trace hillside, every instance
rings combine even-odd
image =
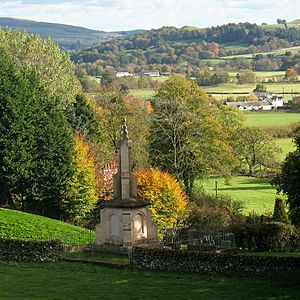
[[[80,48],[82,49],[89,46],[96,45],[109,40],[113,38],[135,34],[140,32],[140,30],[121,32],[108,32],[93,30],[81,27],[59,24],[42,22],[38,22],[29,20],[18,19],[12,18],[0,18],[0,27],[4,28],[9,27],[14,30],[19,29],[17,30],[25,31],[29,33],[37,34],[44,38],[51,37],[61,48],[66,49],[76,49]]]
[[[286,27],[282,25],[267,27],[260,25],[248,23],[229,24],[207,28],[187,27],[180,28],[172,27],[165,27],[141,32],[137,34],[111,40],[73,54],[71,59],[77,63],[94,63],[102,67],[113,67],[117,70],[137,70],[136,65],[142,69],[154,69],[164,72],[187,73],[187,75],[196,77],[190,72],[202,66],[218,66],[223,69],[230,70],[249,68],[258,71],[286,70],[286,65],[293,67],[294,63],[290,61],[291,55],[297,55],[300,42],[300,27],[296,26]],[[90,75],[97,73],[97,67],[89,66]],[[235,58],[239,58],[240,62],[236,63]],[[283,48],[283,51],[273,52]],[[259,56],[255,57],[256,52]]]
[[[74,239],[80,237],[83,239],[88,239],[90,234],[88,230],[66,223],[56,220],[40,216],[22,212],[0,208],[0,238],[30,239],[38,240],[42,240],[59,239],[63,241],[70,241]]]

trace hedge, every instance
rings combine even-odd
[[[298,250],[297,245],[299,242],[299,232],[293,225],[277,222],[272,223],[250,224],[245,223],[233,225],[230,227],[230,231],[234,233],[235,237],[236,247],[243,249],[250,249],[260,251],[289,251]]]
[[[50,261],[56,261],[62,259],[63,255],[63,250],[62,243],[56,240],[50,241],[34,241],[24,240],[8,239],[4,239],[0,238],[0,261],[8,261],[27,262]]]

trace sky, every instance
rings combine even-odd
[[[291,21],[300,18],[300,0],[182,0],[73,0],[54,0],[50,1],[44,0],[0,0],[0,17],[11,17],[39,21],[65,24],[85,27],[98,30],[112,31],[123,30],[144,29],[159,28],[163,26],[174,26],[178,27],[189,26],[205,27],[225,24],[231,22],[248,22],[260,24],[264,22],[269,24],[276,23],[276,19],[285,19]]]

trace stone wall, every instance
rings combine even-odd
[[[30,241],[26,240],[4,239],[0,239],[0,261],[16,261],[21,262],[52,261],[56,261],[62,259],[63,255],[63,249],[62,245],[60,241]]]
[[[296,272],[300,273],[300,257],[275,257],[269,256],[265,257],[259,256],[249,256],[229,254],[223,254],[196,252],[180,251],[161,249],[147,249],[140,247],[134,247],[132,254],[132,263],[133,267],[142,270],[174,271],[177,272],[195,272],[209,274],[227,273],[252,274],[282,272]]]

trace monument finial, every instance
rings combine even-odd
[[[126,122],[126,118],[123,118],[122,131],[122,141],[127,141],[129,139],[128,135],[128,131]]]

